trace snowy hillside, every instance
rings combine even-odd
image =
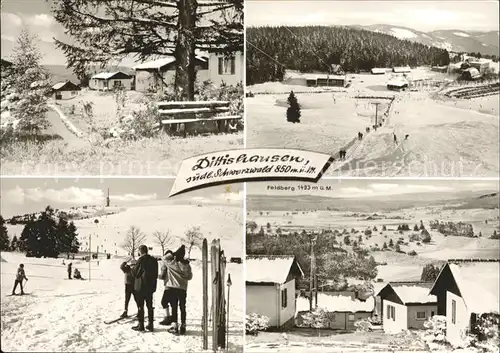
[[[380,33],[388,34],[396,37],[400,39],[405,39],[427,45],[434,46],[452,51],[461,52],[478,52],[490,55],[499,55],[499,31],[480,32],[457,30],[455,29],[426,32],[419,31],[409,28],[384,24],[376,24],[378,25],[358,26],[354,26]]]
[[[130,328],[136,324],[132,319],[108,325],[103,322],[118,317],[123,310],[124,296],[123,274],[119,268],[122,259],[101,260],[99,265],[94,261],[91,265],[91,281],[66,280],[66,268],[60,259],[44,259],[28,258],[16,253],[1,253],[1,331],[2,351],[17,352],[37,351],[72,352],[81,351],[94,352],[98,351],[159,352],[202,351],[201,325],[202,305],[202,274],[200,262],[193,262],[193,280],[189,282],[187,302],[187,336],[175,336],[167,332],[167,327],[157,324],[165,316],[160,304],[162,290],[161,282],[154,296],[155,318],[155,333],[138,333]],[[230,298],[229,346],[231,351],[242,351],[243,290],[244,286],[242,265],[228,264],[225,272],[231,274],[232,284]],[[25,296],[8,296],[11,292],[18,263],[24,263],[28,280]],[[84,278],[88,278],[88,264],[73,260],[73,266],[81,271]],[[137,310],[132,299],[129,309],[130,315],[135,315]]]

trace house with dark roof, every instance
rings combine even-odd
[[[56,100],[65,100],[70,99],[76,97],[81,89],[80,88],[80,87],[70,81],[65,81],[63,82],[59,82],[53,85],[52,88],[52,97]]]
[[[245,264],[246,272],[246,314],[254,313],[265,316],[269,318],[269,326],[272,328],[283,329],[289,328],[294,326],[294,322],[296,310],[296,280],[304,276],[301,266],[293,255],[257,255],[253,256],[247,256]]]
[[[165,57],[139,64],[133,68],[136,73],[135,90],[141,92],[162,92],[167,87],[174,84],[176,65],[176,59],[173,57]],[[202,56],[196,55],[195,60],[196,80],[200,83],[209,79],[209,66],[208,59]]]
[[[433,316],[437,314],[437,297],[428,293],[433,284],[432,282],[390,282],[377,293],[381,300],[381,315],[384,332],[393,334],[410,329],[424,329],[423,325],[425,321]]]
[[[120,71],[116,72],[102,72],[92,76],[89,82],[89,88],[93,90],[106,91],[112,91],[115,89],[122,88],[125,90],[131,90],[132,86],[132,82],[133,76],[132,76]]]
[[[500,260],[462,260],[450,260],[442,268],[429,293],[437,297],[437,314],[446,316],[446,339],[453,345],[460,345],[468,333],[472,333],[476,322],[483,315],[500,315]]]
[[[356,329],[354,323],[361,319],[366,319],[372,317],[375,307],[375,300],[372,295],[364,300],[356,299],[355,292],[319,292],[317,295],[317,306],[326,310],[326,320],[324,328],[350,331]],[[297,317],[296,321],[298,326],[303,325],[303,316],[309,312],[310,305],[308,298],[299,297],[297,301]]]

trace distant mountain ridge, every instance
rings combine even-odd
[[[375,32],[388,34],[396,37],[400,39],[407,39],[407,40],[456,52],[478,52],[489,55],[500,55],[499,40],[499,31],[467,31],[455,29],[445,30],[438,30],[427,32],[419,31],[407,27],[384,24],[376,24],[374,25],[356,25],[352,27],[368,30]]]

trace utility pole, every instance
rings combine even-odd
[[[378,126],[378,106],[382,103],[378,102],[374,102],[376,103],[370,103],[374,105],[375,105],[376,109],[375,120],[375,126]]]
[[[310,277],[310,299],[309,297],[310,305],[310,311],[314,310],[313,309],[313,294],[314,290],[315,272],[315,255],[314,248],[316,239],[316,235],[313,233],[311,233],[311,242],[310,240],[311,246],[311,256]],[[316,301],[316,306],[317,304],[317,299]]]

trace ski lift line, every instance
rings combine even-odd
[[[273,61],[283,67],[286,68],[286,66],[282,64],[265,52],[253,44],[247,39],[246,38],[246,43],[248,44],[268,57]]]
[[[308,45],[304,43],[301,39],[287,27],[285,26],[284,28],[288,31],[300,42],[307,47],[308,47]],[[317,52],[312,51],[313,54],[327,67],[330,72],[331,67],[324,61],[322,60],[320,56],[315,53]]]

